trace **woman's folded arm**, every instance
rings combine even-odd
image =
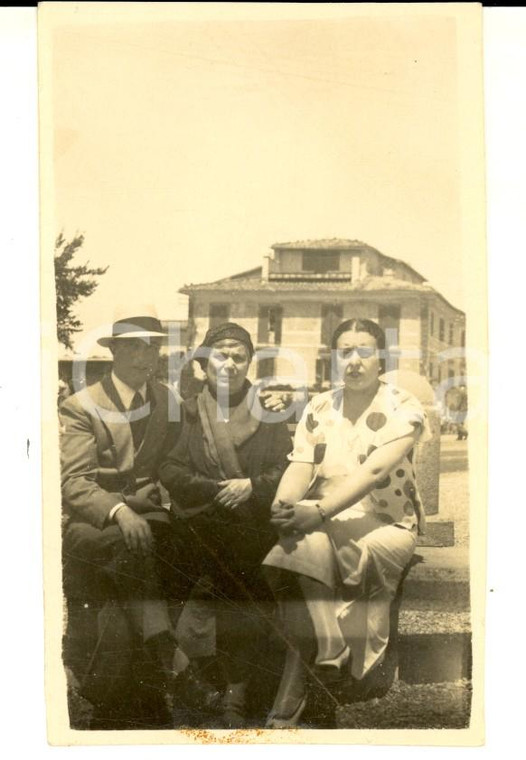
[[[328,517],[335,515],[344,509],[351,506],[359,501],[376,487],[378,483],[385,479],[393,469],[406,455],[413,447],[418,439],[419,431],[415,429],[414,433],[410,434],[389,442],[372,452],[363,464],[358,467],[343,483],[335,488],[333,492],[322,498],[318,503]]]

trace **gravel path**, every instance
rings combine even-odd
[[[403,729],[465,728],[469,725],[471,694],[469,681],[459,681],[452,683],[416,684],[412,685],[396,682],[384,697],[337,707],[337,728],[356,729]]]

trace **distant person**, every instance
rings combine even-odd
[[[367,319],[350,319],[339,325],[331,339],[343,385],[311,399],[296,430],[290,462],[273,500],[271,521],[281,537],[264,561],[281,610],[288,650],[281,681],[267,724],[268,729],[298,725],[307,701],[307,673],[313,669],[316,680],[328,686],[338,680],[347,666],[354,678],[360,680],[381,662],[388,644],[390,605],[415,548],[417,533],[424,528],[424,511],[416,485],[413,459],[415,444],[431,437],[425,415],[418,401],[410,394],[378,379],[383,370],[379,352],[385,350],[385,336],[379,325]]]
[[[457,430],[457,440],[465,440],[468,436],[468,432],[466,424],[466,421],[468,409],[468,403],[467,390],[465,385],[459,385],[459,396],[457,413],[458,417]]]
[[[201,682],[175,640],[166,597],[169,578],[163,558],[170,550],[169,517],[161,502],[158,480],[159,463],[173,447],[180,431],[180,423],[169,421],[170,403],[177,404],[168,387],[152,379],[156,370],[161,343],[166,336],[154,312],[136,315],[132,312],[113,324],[112,334],[98,340],[113,353],[113,369],[103,379],[66,399],[60,409],[62,430],[61,439],[62,500],[66,518],[63,542],[64,581],[67,598],[85,603],[82,607],[100,606],[97,636],[89,662],[84,648],[89,638],[73,604],[66,642],[66,657],[81,685],[81,693],[97,706],[93,728],[171,727],[171,700],[199,710],[213,710],[219,696],[213,688]]]
[[[71,391],[69,386],[67,382],[63,379],[59,379],[58,386],[58,405],[59,409],[64,401],[71,395]]]
[[[457,435],[457,440],[463,440],[467,439],[468,433],[466,422],[468,407],[467,387],[463,384],[449,389],[446,395],[446,404],[449,416],[452,421],[453,429]]]

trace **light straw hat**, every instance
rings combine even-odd
[[[131,314],[129,306],[126,310],[121,309],[115,314],[111,335],[100,337],[97,342],[102,346],[108,347],[113,340],[127,338],[167,338],[167,333],[163,329],[160,321],[155,310],[151,305],[135,308]]]

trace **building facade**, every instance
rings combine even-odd
[[[243,325],[255,339],[257,354],[252,370],[253,377],[278,377],[283,384],[310,386],[317,389],[329,386],[331,369],[330,338],[334,329],[341,321],[353,317],[369,318],[378,322],[386,332],[389,349],[388,369],[410,370],[426,376],[433,384],[464,375],[465,315],[428,284],[422,276],[405,262],[387,256],[360,241],[332,239],[275,244],[264,258],[263,266],[213,282],[187,285],[179,291],[189,297],[187,344],[190,349],[200,343],[209,327],[230,320]]]

